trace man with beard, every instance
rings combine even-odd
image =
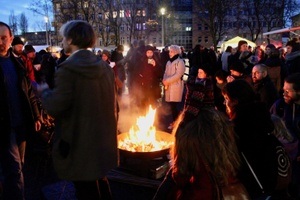
[[[4,177],[3,186],[3,200],[24,200],[24,181],[22,169],[23,169],[26,143],[27,137],[35,131],[39,131],[41,126],[40,120],[40,115],[37,104],[37,100],[32,89],[32,86],[29,79],[25,75],[26,73],[25,68],[15,57],[9,50],[11,44],[13,40],[13,36],[10,27],[5,23],[0,21],[0,133],[0,163]]]
[[[21,58],[21,56],[23,53],[24,42],[22,41],[20,37],[14,37],[14,38],[11,45],[12,46],[11,49],[13,55],[21,62],[23,62]]]
[[[258,64],[254,66],[252,70],[252,76],[253,86],[255,91],[259,97],[260,101],[265,103],[268,109],[270,109],[270,108],[277,99],[278,97],[277,91],[273,83],[269,77],[267,69],[267,66],[263,64]]]
[[[284,121],[287,128],[293,136],[296,143],[300,137],[300,73],[295,73],[286,77],[284,81],[283,92],[283,99],[280,99],[274,103],[271,109],[271,113],[280,116]],[[292,160],[293,168],[292,173],[293,171],[292,178],[291,195],[299,199],[300,195],[300,163],[299,148],[298,144],[298,156],[297,160]]]

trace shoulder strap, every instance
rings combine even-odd
[[[252,174],[256,181],[262,191],[262,193],[264,193],[264,189],[258,178],[255,173],[252,167],[248,161],[246,157],[242,151],[241,153],[242,157],[245,161]]]

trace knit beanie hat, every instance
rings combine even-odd
[[[24,50],[25,53],[27,54],[31,52],[35,52],[35,50],[32,45],[25,45]]]
[[[21,39],[20,37],[14,37],[13,42],[12,40],[11,46],[14,46],[20,44],[24,45],[24,43]]]
[[[153,46],[149,45],[148,44],[145,48],[146,53],[148,50],[153,51],[155,51],[155,48]]]
[[[201,69],[207,74],[207,76],[211,75],[211,68],[209,64],[210,63],[204,63],[206,64],[203,64],[198,68]]]

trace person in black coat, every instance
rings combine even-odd
[[[141,59],[140,67],[138,70],[138,77],[137,75],[139,87],[137,88],[139,95],[136,96],[137,100],[136,102],[138,107],[143,111],[147,111],[150,104],[153,108],[157,106],[157,100],[162,97],[161,96],[160,81],[162,77],[163,71],[163,70],[158,58],[154,55],[155,48],[149,45],[145,47],[145,52]]]
[[[37,99],[35,95],[30,81],[26,74],[26,68],[13,54],[9,49],[13,39],[12,31],[8,25],[0,21],[0,85],[0,163],[4,179],[3,182],[3,199],[24,199],[24,186],[23,169],[25,153],[26,143],[27,138],[36,131],[39,131],[41,127],[41,118],[37,103]]]
[[[288,185],[279,186],[278,178],[286,177],[287,179],[290,178],[290,161],[282,145],[272,133],[274,129],[274,125],[271,119],[271,115],[266,107],[263,103],[256,100],[256,95],[252,87],[244,80],[236,80],[226,84],[222,91],[223,94],[228,115],[233,123],[235,131],[239,139],[238,142],[238,147],[242,157],[243,161],[238,177],[245,186],[252,199],[261,198],[265,198],[268,196],[272,196],[279,188],[282,189],[287,189]],[[283,174],[282,176],[278,173],[279,167]],[[279,159],[281,162],[277,163]],[[286,181],[289,183],[290,179]]]
[[[291,47],[291,53],[288,53],[285,58],[286,58],[285,68],[287,76],[291,74],[300,72],[300,44],[293,40],[291,41],[289,41],[286,45],[287,47]]]
[[[275,87],[268,74],[267,66],[263,64],[258,64],[254,66],[252,70],[252,77],[253,85],[254,89],[258,96],[260,100],[260,101],[265,103],[268,109],[270,109],[273,104],[278,98],[278,93]]]

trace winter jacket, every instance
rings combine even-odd
[[[272,133],[274,126],[272,122],[270,114],[263,103],[251,103],[239,107],[233,120],[235,130],[238,136],[238,148],[245,156],[250,165],[263,188],[265,194],[271,194],[275,190],[277,182],[278,169],[275,145],[282,146],[275,136]],[[256,198],[263,194],[260,187],[245,160],[243,158],[243,162],[238,177],[244,185],[252,198]]]
[[[182,79],[183,76],[185,71],[185,65],[183,61],[183,60],[178,57],[178,58],[172,61],[171,60],[167,62],[165,72],[163,78],[163,80],[167,82],[168,84],[167,89],[165,86],[165,101],[168,102],[181,102],[182,100],[183,91],[184,87],[184,83]]]
[[[195,77],[190,77],[187,82],[186,84],[187,88],[187,93],[185,99],[185,104],[184,108],[185,114],[185,118],[190,118],[191,116],[191,119],[187,119],[187,120],[191,120],[192,119],[197,116],[200,111],[201,113],[201,109],[205,107],[214,107],[214,94],[213,83],[211,79],[209,78],[199,79]]]
[[[24,123],[26,130],[27,135],[21,136],[22,138],[26,139],[29,135],[34,133],[34,122],[40,119],[40,115],[37,103],[37,99],[35,95],[30,81],[26,73],[26,69],[24,65],[20,61],[16,59],[12,53],[10,53],[10,57],[14,64],[17,73],[18,79],[18,86],[21,102],[22,110],[20,110],[20,113],[23,112]],[[11,129],[11,125],[9,112],[9,103],[7,97],[7,93],[5,83],[5,78],[2,71],[2,67],[0,65],[0,133],[1,131],[0,138],[0,154],[3,149],[8,146],[10,135]]]
[[[286,55],[286,69],[287,75],[289,75],[295,73],[300,72],[300,51],[293,51],[295,52],[291,52],[291,53]]]
[[[269,110],[273,104],[278,98],[278,93],[273,83],[269,77],[270,76],[266,76],[266,77],[259,81],[255,83],[253,83],[253,86],[255,91],[259,97],[260,101],[264,102]]]
[[[65,61],[61,63],[55,77],[55,86],[53,90],[44,90],[42,94],[42,102],[47,111],[56,119],[56,125],[55,130],[56,136],[53,148],[53,154],[54,166],[59,177],[62,179],[74,181],[92,181],[105,176],[108,171],[117,166],[118,159],[117,148],[116,95],[114,73],[110,66],[88,50],[79,50],[73,54]]]

